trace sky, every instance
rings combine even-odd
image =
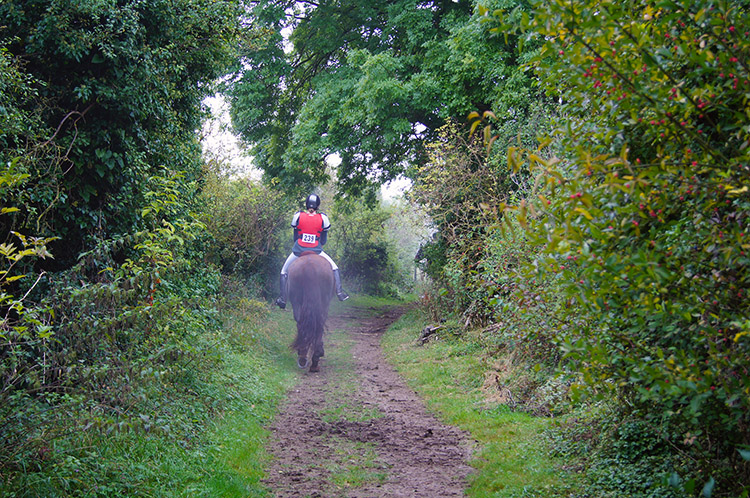
[[[228,166],[230,171],[233,175],[260,179],[262,173],[253,164],[253,159],[244,148],[236,134],[232,130],[229,112],[229,103],[220,95],[206,98],[203,102],[210,111],[211,117],[205,121],[202,130],[202,144],[204,157],[217,160]]]

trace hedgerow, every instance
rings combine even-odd
[[[560,325],[553,329],[571,370],[577,373],[574,395],[616,398],[623,416],[643,421],[668,445],[676,460],[672,484],[708,495],[736,496],[750,485],[750,374],[747,362],[750,346],[748,248],[749,171],[747,101],[750,78],[747,63],[750,52],[750,21],[745,7],[731,2],[685,2],[555,2],[539,4],[519,22],[491,28],[498,33],[520,27],[529,39],[545,39],[544,49],[531,65],[549,96],[562,101],[560,126],[535,148],[509,148],[508,161],[517,170],[528,168],[538,179],[538,188],[522,202],[506,209],[527,229],[526,234],[540,251],[524,276],[552,281],[545,294],[561,296],[570,304],[556,309]],[[555,144],[561,150],[545,157],[546,145]],[[501,12],[487,13],[488,19],[510,18]]]

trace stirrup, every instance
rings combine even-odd
[[[340,301],[344,301],[348,299],[349,299],[349,295],[343,291],[339,291],[341,292],[337,292],[337,296]]]
[[[285,309],[286,305],[286,301],[281,297],[278,297],[275,302],[275,303],[279,308],[284,309]]]

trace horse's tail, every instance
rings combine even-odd
[[[298,316],[297,327],[297,335],[291,347],[296,350],[304,349],[314,344],[315,340],[322,336],[327,318],[328,308],[328,303],[324,301],[323,296],[321,292],[306,292],[302,294],[302,301]]]

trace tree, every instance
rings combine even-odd
[[[233,122],[245,141],[252,145],[257,165],[264,170],[267,179],[277,181],[283,189],[300,191],[326,181],[326,157],[339,155],[338,179],[345,194],[372,193],[373,186],[407,172],[410,164],[421,164],[426,158],[423,145],[448,118],[464,119],[470,111],[492,109],[508,121],[524,120],[532,83],[516,62],[520,53],[487,34],[474,10],[474,3],[468,0],[396,1],[327,0],[319,3],[263,0],[253,9],[252,20],[258,36],[243,54],[243,69],[231,89]],[[285,28],[290,32],[287,41],[280,34]]]
[[[139,212],[147,179],[161,169],[185,173],[186,182],[200,177],[200,152],[196,133],[201,118],[200,101],[210,90],[213,81],[224,73],[232,59],[240,12],[238,2],[197,0],[162,1],[113,1],[11,0],[0,3],[0,42],[5,67],[16,67],[29,82],[24,93],[11,92],[13,114],[28,117],[0,130],[0,160],[5,162],[20,156],[19,167],[31,176],[26,188],[15,193],[17,204],[27,208],[10,223],[0,226],[2,239],[12,230],[31,227],[40,235],[57,235],[61,239],[52,249],[61,265],[66,267],[94,239],[124,232],[139,223]]]

